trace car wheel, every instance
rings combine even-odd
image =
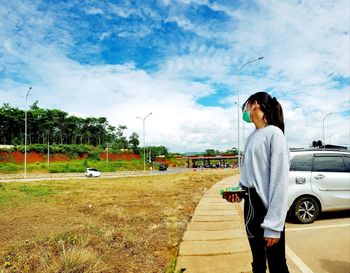
[[[293,209],[295,219],[300,223],[306,224],[314,222],[314,221],[317,217],[319,213],[319,206],[317,202],[314,198],[310,197],[302,197],[296,201],[294,206]]]
[[[93,177],[93,175],[91,174],[89,174],[89,177]]]

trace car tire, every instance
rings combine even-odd
[[[302,197],[295,201],[292,212],[295,219],[298,223],[306,224],[314,222],[314,221],[317,217],[320,211],[318,202],[313,198],[311,197]]]
[[[89,174],[89,177],[93,177],[93,175],[91,174]]]

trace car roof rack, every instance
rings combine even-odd
[[[290,152],[305,151],[317,151],[321,152],[326,151],[324,152],[331,151],[337,151],[350,153],[350,150],[341,148],[290,148]]]

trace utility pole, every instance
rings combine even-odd
[[[109,143],[107,143],[107,163],[109,162],[109,157],[108,156],[109,156],[108,152],[109,152],[108,148],[109,150]]]
[[[332,114],[334,113],[331,112],[327,114],[326,114],[323,119],[322,121],[322,125],[323,139],[323,151],[325,148],[325,143],[326,145],[325,140],[325,135],[324,122],[326,118]]]
[[[239,71],[237,79],[237,104],[239,107],[240,103],[240,75],[243,68],[247,65],[253,62],[260,60],[261,60],[265,57],[259,57],[259,58],[252,60],[249,61],[242,65],[239,69]],[[240,174],[241,163],[240,148],[240,110],[238,106],[237,115],[237,124],[238,122],[237,129],[238,148],[238,168]]]
[[[25,147],[24,164],[24,178],[26,178],[27,164],[27,101],[30,90],[31,92],[32,87],[29,87],[29,90],[27,92],[25,102]]]
[[[145,122],[146,118],[150,116],[153,113],[151,112],[148,114],[143,118],[141,117],[135,117],[142,120],[143,122],[143,149],[144,165],[144,171],[146,171],[146,153],[145,148],[146,144],[145,137]]]
[[[48,140],[48,146],[47,153],[47,157],[48,169],[50,165],[50,158],[49,160],[50,154],[49,150],[50,152],[49,148],[50,150],[49,141],[49,137]]]

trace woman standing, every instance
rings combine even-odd
[[[286,262],[285,253],[285,234],[284,230],[285,220],[287,212],[289,159],[289,151],[286,139],[284,135],[284,126],[283,111],[281,106],[277,100],[265,92],[259,92],[249,97],[242,107],[244,121],[254,124],[256,128],[247,139],[245,147],[243,165],[241,169],[240,186],[245,189],[248,193],[245,198],[244,211],[246,230],[253,258],[252,267],[254,273],[266,272],[266,257],[270,273],[282,273],[289,272]],[[228,196],[227,200],[231,202],[239,202],[240,200],[237,195]]]

